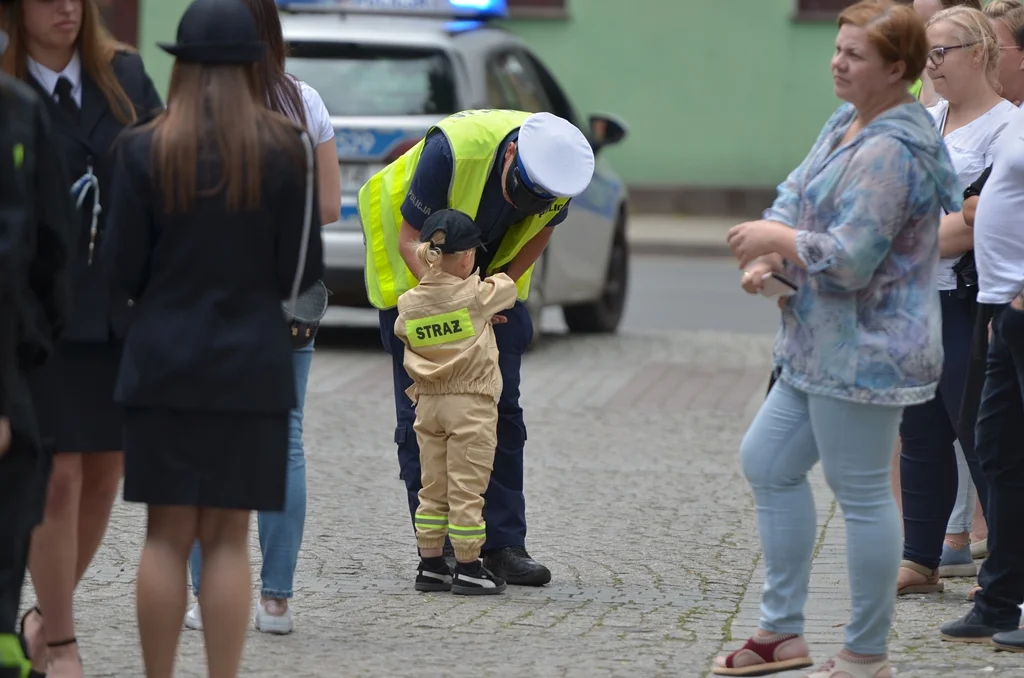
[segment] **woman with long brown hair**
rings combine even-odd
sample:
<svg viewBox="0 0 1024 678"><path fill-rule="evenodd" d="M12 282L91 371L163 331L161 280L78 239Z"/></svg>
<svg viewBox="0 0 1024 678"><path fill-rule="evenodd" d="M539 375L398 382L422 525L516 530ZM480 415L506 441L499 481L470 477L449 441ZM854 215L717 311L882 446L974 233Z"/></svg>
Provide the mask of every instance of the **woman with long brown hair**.
<svg viewBox="0 0 1024 678"><path fill-rule="evenodd" d="M54 134L64 156L81 212L72 268L73 296L69 317L51 361L30 377L44 445L55 454L43 520L33 534L29 565L39 605L23 619L37 676L47 670L51 678L82 676L76 643L72 604L74 590L101 543L122 474L122 417L113 400L113 387L132 299L112 294L97 257L114 194L110 189L111 149L116 137L140 115L163 106L137 53L114 40L103 27L95 0L14 0L0 14L0 26L11 40L0 64L3 70L31 84L47 103Z"/></svg>
<svg viewBox="0 0 1024 678"><path fill-rule="evenodd" d="M260 597L255 606L254 623L258 631L275 634L287 634L293 630L292 612L289 605L303 532L306 510L306 466L302 436L305 393L314 350L313 336L293 353L293 363L298 404L290 413L290 435L285 508L282 512L258 512L258 530L262 560ZM261 40L267 47L263 58L256 68L257 81L261 96L270 109L305 127L314 145L318 170L319 205L322 223L327 224L339 220L341 198L340 172L335 144L335 132L325 105L316 90L285 72L286 52L279 15L274 0L242 0L251 12ZM195 544L190 559L191 576L194 594L199 597L202 568L200 545ZM202 630L202 618L198 602L185 617L185 627ZM309 291L325 300L322 288Z"/></svg>
<svg viewBox="0 0 1024 678"><path fill-rule="evenodd" d="M285 502L290 410L296 406L291 337L281 304L315 283L323 271L313 152L307 134L289 119L264 107L254 68L265 52L246 6L235 0L195 0L182 17L175 45L160 45L175 57L166 111L124 137L113 189L125 198L114 205L104 257L115 286L136 300L136 315L127 335L115 396L125 407L125 501L148 504L147 535L137 578L137 610L146 676L171 678L187 599L187 562L191 546L198 538L205 558L203 599L207 620L204 631L211 678L237 676L246 632L251 584L248 545L249 511L282 511Z"/></svg>

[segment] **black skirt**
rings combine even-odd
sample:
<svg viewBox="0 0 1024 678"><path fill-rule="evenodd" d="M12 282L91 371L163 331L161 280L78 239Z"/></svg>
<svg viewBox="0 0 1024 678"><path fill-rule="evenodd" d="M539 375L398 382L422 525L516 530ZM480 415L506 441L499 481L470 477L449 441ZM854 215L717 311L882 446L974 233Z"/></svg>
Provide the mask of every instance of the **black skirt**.
<svg viewBox="0 0 1024 678"><path fill-rule="evenodd" d="M28 375L43 447L56 453L80 453L121 451L123 447L123 409L114 402L114 390L121 357L121 345L115 342L101 343L60 342L45 365Z"/></svg>
<svg viewBox="0 0 1024 678"><path fill-rule="evenodd" d="M284 508L289 439L289 416L287 412L277 414L195 410L182 410L127 407L125 417L125 470L124 501L158 505L190 506L245 510L280 511Z"/></svg>

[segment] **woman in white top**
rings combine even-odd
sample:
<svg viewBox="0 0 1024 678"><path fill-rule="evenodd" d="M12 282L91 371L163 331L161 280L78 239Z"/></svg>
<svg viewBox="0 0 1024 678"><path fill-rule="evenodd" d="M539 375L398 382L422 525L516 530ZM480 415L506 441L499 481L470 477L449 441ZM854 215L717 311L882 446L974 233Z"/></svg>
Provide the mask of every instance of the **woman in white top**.
<svg viewBox="0 0 1024 678"><path fill-rule="evenodd" d="M940 226L940 263L937 283L943 314L943 346L945 355L942 378L934 400L906 409L901 427L901 475L905 538L904 557L897 585L899 594L943 591L939 570L941 561L944 576L974 576L975 570L969 547L970 516L974 500L965 491L963 514L955 534L947 534L947 524L957 499L958 483L970 484L970 474L985 504L986 484L972 449L967 449L970 473L959 473L954 443L965 438L957 429L973 332L976 288L971 271L973 260L973 232L960 213L944 214ZM940 98L930 110L945 141L958 175L961 191L971 184L990 163L1000 135L1018 109L999 95L998 74L999 45L986 16L973 8L955 7L935 14L928 22L927 31L931 48L927 72Z"/></svg>
<svg viewBox="0 0 1024 678"><path fill-rule="evenodd" d="M288 601L293 596L293 580L302 539L306 509L306 468L302 435L305 392L313 354L313 346L312 342L294 352L295 381L299 406L292 412L285 510L279 513L258 512L258 532L263 560L261 573L262 585L254 620L257 631L275 634L287 634L293 630L293 620ZM321 223L326 225L340 220L341 186L334 130L329 114L319 94L312 87L288 74L284 70L286 52L279 15L274 0L243 0L253 15L262 40L268 47L263 63L257 71L261 87L271 109L289 117L306 128L315 146ZM202 561L198 543L193 548L190 560L193 590L198 599L200 592ZM186 615L185 623L188 628L199 630L202 626L199 602Z"/></svg>

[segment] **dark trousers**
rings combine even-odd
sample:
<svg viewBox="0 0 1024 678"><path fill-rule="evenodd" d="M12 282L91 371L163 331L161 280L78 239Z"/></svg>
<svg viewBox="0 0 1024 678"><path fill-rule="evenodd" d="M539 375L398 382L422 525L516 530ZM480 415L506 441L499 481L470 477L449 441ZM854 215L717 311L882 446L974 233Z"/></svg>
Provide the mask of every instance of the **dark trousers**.
<svg viewBox="0 0 1024 678"><path fill-rule="evenodd" d="M26 570L31 533L34 527L41 521L52 459L29 443L15 431L11 447L0 460L0 634L16 634L22 588Z"/></svg>
<svg viewBox="0 0 1024 678"><path fill-rule="evenodd" d="M997 313L1003 309L1005 305L980 304L976 305L974 332L971 355L961 408L959 429L963 436L960 441L968 461L975 460L980 464L975 449L975 429L983 391L987 367L989 344L989 324ZM983 511L987 509L987 497L986 488L978 488L979 498Z"/></svg>
<svg viewBox="0 0 1024 678"><path fill-rule="evenodd" d="M989 485L987 513L989 557L984 563L979 574L979 583L982 588L975 596L975 608L986 625L1007 630L1017 630L1021 615L1020 605L1024 600L1024 491L1024 396L1024 312L1007 307L997 313L993 321L993 337L989 347L988 364L975 434L976 449Z"/></svg>
<svg viewBox="0 0 1024 678"><path fill-rule="evenodd" d="M509 322L494 326L499 354L499 366L504 384L498 405L497 443L493 469L488 488L484 495L485 503L484 513L487 535L483 550L487 551L512 546L524 546L527 531L523 485L523 458L527 432L520 403L520 375L522 356L530 346L533 334L532 321L524 304L517 302L513 308L502 313ZM415 410L405 391L413 383L404 367L404 344L393 332L398 315L397 308L379 312L381 337L385 350L392 355L397 424L394 439L397 444L401 479L405 481L411 519L419 505L418 494L421 484L419 449L414 430Z"/></svg>
<svg viewBox="0 0 1024 678"><path fill-rule="evenodd" d="M940 292L942 315L942 332L944 359L942 374L935 398L925 403L905 409L900 429L901 444L900 465L905 536L904 559L932 569L939 567L943 542L949 518L955 504L958 486L958 472L954 444L960 438L959 420L974 331L973 303L957 298L956 290ZM985 497L987 484L976 456L963 445L975 485L981 497Z"/></svg>

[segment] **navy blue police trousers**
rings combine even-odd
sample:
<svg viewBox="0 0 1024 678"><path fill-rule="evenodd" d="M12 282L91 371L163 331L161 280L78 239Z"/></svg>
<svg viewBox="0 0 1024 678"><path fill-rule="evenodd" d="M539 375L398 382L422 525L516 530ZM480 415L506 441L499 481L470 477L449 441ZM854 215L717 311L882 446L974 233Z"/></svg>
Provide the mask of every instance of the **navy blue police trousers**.
<svg viewBox="0 0 1024 678"><path fill-rule="evenodd" d="M502 312L508 322L494 326L499 356L499 366L504 385L498 404L497 443L493 469L485 498L484 517L487 532L483 552L514 546L524 547L527 530L523 486L523 458L527 434L520 402L520 375L522 358L533 338L533 324L525 305L518 301L513 308ZM411 521L419 504L418 493L421 486L421 473L419 449L414 430L415 410L405 391L413 383L403 366L405 345L393 332L398 315L397 309L379 311L380 332L384 348L392 356L396 419L394 440L397 445L401 478L406 485Z"/></svg>

